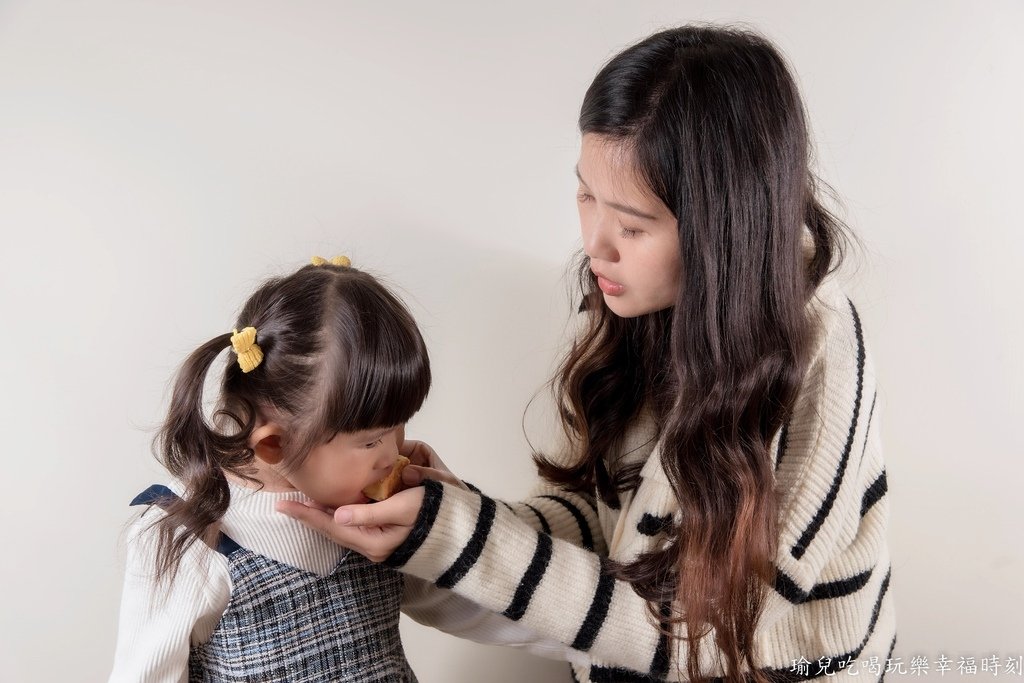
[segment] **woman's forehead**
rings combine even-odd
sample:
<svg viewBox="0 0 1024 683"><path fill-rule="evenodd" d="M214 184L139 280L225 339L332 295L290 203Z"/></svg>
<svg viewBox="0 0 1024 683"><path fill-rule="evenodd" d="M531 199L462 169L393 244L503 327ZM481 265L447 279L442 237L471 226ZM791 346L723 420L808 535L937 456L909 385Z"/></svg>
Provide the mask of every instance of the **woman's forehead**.
<svg viewBox="0 0 1024 683"><path fill-rule="evenodd" d="M642 213L651 213L645 218L656 218L659 211L645 211L645 207L649 209L663 206L663 202L655 194L637 170L634 154L630 145L623 141L588 133L583 138L580 155L575 171L577 176L584 185L606 202L620 204L638 209Z"/></svg>

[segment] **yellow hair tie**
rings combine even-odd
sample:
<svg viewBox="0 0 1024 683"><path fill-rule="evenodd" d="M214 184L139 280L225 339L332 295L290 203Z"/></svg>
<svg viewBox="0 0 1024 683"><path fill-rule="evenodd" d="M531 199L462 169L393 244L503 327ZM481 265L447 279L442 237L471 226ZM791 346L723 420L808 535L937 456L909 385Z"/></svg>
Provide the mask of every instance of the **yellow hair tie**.
<svg viewBox="0 0 1024 683"><path fill-rule="evenodd" d="M327 265L329 263L332 265L342 267L351 267L351 260L346 256L336 256L329 260L319 256L312 256L311 261L312 265L319 266Z"/></svg>
<svg viewBox="0 0 1024 683"><path fill-rule="evenodd" d="M234 328L231 338L231 345L238 358L238 363L243 373L247 373L257 368L263 359L263 353L256 341L257 329L251 326L245 328L240 332Z"/></svg>

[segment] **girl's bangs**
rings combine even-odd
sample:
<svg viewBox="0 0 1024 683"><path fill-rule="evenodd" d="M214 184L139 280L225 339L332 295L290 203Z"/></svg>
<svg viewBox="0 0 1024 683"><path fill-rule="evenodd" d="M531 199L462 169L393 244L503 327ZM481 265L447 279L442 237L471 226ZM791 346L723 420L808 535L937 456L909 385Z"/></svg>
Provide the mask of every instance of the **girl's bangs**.
<svg viewBox="0 0 1024 683"><path fill-rule="evenodd" d="M417 333L414 339L376 349L376 355L367 351L355 354L344 382L336 386L344 386L343 395L329 402L336 408L327 419L338 431L350 432L392 426L407 422L421 407L429 390L431 380L428 360L422 340Z"/></svg>

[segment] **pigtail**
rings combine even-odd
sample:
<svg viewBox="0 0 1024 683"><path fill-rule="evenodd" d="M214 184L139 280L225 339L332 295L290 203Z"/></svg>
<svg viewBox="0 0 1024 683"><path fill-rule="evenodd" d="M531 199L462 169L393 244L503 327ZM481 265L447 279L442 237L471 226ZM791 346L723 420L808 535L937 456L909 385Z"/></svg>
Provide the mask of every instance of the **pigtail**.
<svg viewBox="0 0 1024 683"><path fill-rule="evenodd" d="M188 548L198 539L208 542L210 529L225 515L230 499L225 470L246 478L245 468L252 462L253 456L248 440L254 427L256 411L251 402L236 396L221 406L214 415L215 427L208 422L203 412L203 390L210 366L230 343L231 334L225 334L208 341L189 356L178 372L167 417L155 440L156 453L163 466L185 486L184 496L164 506L166 515L153 524L158 530L156 562L156 579L173 582L180 562ZM228 366L225 384L238 372L237 366Z"/></svg>

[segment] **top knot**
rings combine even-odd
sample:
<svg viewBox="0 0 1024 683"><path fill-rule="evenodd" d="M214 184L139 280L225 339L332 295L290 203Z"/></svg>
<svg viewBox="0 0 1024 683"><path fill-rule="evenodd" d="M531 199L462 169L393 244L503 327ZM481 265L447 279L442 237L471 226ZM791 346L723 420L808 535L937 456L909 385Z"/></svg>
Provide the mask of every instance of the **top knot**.
<svg viewBox="0 0 1024 683"><path fill-rule="evenodd" d="M351 261L347 256L341 255L340 256L336 256L329 260L319 256L312 256L311 261L312 265L317 266L321 266L329 264L340 267L351 267Z"/></svg>

